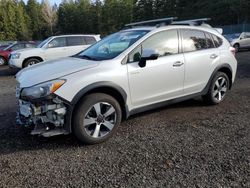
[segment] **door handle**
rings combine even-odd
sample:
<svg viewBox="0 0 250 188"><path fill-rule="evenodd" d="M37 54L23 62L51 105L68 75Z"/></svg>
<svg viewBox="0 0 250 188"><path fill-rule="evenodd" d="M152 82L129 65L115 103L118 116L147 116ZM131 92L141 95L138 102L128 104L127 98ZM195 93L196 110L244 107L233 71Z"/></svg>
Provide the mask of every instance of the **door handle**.
<svg viewBox="0 0 250 188"><path fill-rule="evenodd" d="M175 67L179 67L183 65L184 63L180 61L178 61L174 63L173 66Z"/></svg>
<svg viewBox="0 0 250 188"><path fill-rule="evenodd" d="M216 59L218 56L219 55L213 54L209 57L212 59Z"/></svg>
<svg viewBox="0 0 250 188"><path fill-rule="evenodd" d="M140 71L133 71L129 74L134 75L140 74Z"/></svg>

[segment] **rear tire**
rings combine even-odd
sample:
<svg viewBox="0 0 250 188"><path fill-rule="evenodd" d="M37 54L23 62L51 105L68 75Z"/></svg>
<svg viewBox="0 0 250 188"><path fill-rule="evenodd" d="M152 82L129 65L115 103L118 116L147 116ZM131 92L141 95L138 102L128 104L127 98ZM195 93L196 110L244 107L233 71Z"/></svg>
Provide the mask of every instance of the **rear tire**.
<svg viewBox="0 0 250 188"><path fill-rule="evenodd" d="M2 57L0 57L0 67L2 65L6 65L6 60Z"/></svg>
<svg viewBox="0 0 250 188"><path fill-rule="evenodd" d="M25 68L36 64L42 62L38 59L36 58L31 58L29 59L24 62L23 68Z"/></svg>
<svg viewBox="0 0 250 188"><path fill-rule="evenodd" d="M121 108L119 104L116 99L111 96L105 94L99 93L95 93L87 96L83 98L80 102L75 112L73 123L73 131L76 137L82 142L86 144L96 144L101 143L109 139L116 131L118 127L121 122L122 117L122 113Z"/></svg>
<svg viewBox="0 0 250 188"><path fill-rule="evenodd" d="M209 87L208 93L204 96L203 97L204 101L208 104L212 105L216 105L222 102L225 98L228 91L230 87L230 82L228 77L225 73L221 72L217 72L212 81Z"/></svg>
<svg viewBox="0 0 250 188"><path fill-rule="evenodd" d="M236 53L240 51L240 45L239 44L235 44L233 47L235 48L235 51Z"/></svg>

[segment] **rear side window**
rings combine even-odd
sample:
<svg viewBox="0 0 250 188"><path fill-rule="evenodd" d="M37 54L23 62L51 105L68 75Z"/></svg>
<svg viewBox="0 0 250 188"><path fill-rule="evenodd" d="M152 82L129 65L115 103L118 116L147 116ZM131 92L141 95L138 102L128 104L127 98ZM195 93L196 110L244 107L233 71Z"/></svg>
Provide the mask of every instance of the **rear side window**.
<svg viewBox="0 0 250 188"><path fill-rule="evenodd" d="M245 34L246 38L250 38L250 33L247 33Z"/></svg>
<svg viewBox="0 0 250 188"><path fill-rule="evenodd" d="M207 49L207 40L205 36L205 33L201 31L191 30L182 30L182 38L183 48L184 52L189 52L196 51L200 50Z"/></svg>
<svg viewBox="0 0 250 188"><path fill-rule="evenodd" d="M87 44L88 45L89 45L93 44L97 42L95 38L93 37L87 36L85 37L84 37Z"/></svg>
<svg viewBox="0 0 250 188"><path fill-rule="evenodd" d="M212 39L213 37L214 44L216 48L220 47L223 43L223 40L215 35L212 35Z"/></svg>
<svg viewBox="0 0 250 188"><path fill-rule="evenodd" d="M75 36L77 37L67 37L67 45L69 46L73 46L86 45L84 38L79 36Z"/></svg>
<svg viewBox="0 0 250 188"><path fill-rule="evenodd" d="M213 41L210 34L206 33L205 32L206 42L206 47L207 49L214 48L215 48Z"/></svg>

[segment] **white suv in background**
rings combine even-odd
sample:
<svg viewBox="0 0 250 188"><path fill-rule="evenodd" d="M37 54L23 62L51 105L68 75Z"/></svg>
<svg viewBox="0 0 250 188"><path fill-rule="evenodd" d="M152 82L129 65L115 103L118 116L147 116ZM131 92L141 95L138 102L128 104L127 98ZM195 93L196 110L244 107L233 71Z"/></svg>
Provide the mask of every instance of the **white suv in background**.
<svg viewBox="0 0 250 188"><path fill-rule="evenodd" d="M112 136L122 120L134 114L153 109L164 105L189 99L200 95L210 104L218 104L222 102L234 83L237 67L234 50L226 39L213 28L190 26L172 25L159 27L141 27L123 30L107 37L75 56L32 66L19 72L16 76L18 84L16 93L19 100L19 111L17 119L19 124L33 127L32 135L41 135L47 137L62 134L74 133L78 139L85 143L91 144L103 142Z"/></svg>
<svg viewBox="0 0 250 188"><path fill-rule="evenodd" d="M100 40L100 35L65 35L61 36L54 36L47 39L40 43L37 47L38 48L18 50L12 53L11 53L9 61L9 66L15 68L23 68L39 63L39 62L51 60L74 55L85 49L91 45L95 43Z"/></svg>
<svg viewBox="0 0 250 188"><path fill-rule="evenodd" d="M242 33L229 35L228 37L231 44L236 50L237 53L240 49L250 49L250 32L244 32Z"/></svg>

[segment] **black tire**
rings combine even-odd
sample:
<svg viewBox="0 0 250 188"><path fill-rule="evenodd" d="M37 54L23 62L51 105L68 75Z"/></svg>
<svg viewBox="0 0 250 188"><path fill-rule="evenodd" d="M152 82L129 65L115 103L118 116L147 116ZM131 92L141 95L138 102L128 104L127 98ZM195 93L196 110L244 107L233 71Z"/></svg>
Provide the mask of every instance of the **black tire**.
<svg viewBox="0 0 250 188"><path fill-rule="evenodd" d="M122 113L121 108L119 104L116 99L115 99L111 96L101 93L96 93L85 96L81 101L80 101L76 110L75 109L75 114L73 118L73 131L75 136L82 142L86 144L96 144L101 143L109 139L116 131L118 127L121 122L122 117ZM106 118L111 118L111 116L115 117L115 121L111 121L113 122L113 126L112 130L107 129L107 128L104 124ZM98 116L94 107L94 105L98 105L100 104L101 113L103 125L102 123L98 123ZM91 118L92 120L95 119L95 123L86 126L84 122L91 112L94 114ZM105 117L105 114L104 114L107 109L111 109L116 111L114 113L110 115ZM104 135L106 136L101 137L101 133L100 129L106 129L110 131ZM98 136L100 136L99 138L95 137L94 135L96 131L98 124L100 125ZM107 108L106 104L110 104L109 108ZM92 117L96 117L96 119L94 118Z"/></svg>
<svg viewBox="0 0 250 188"><path fill-rule="evenodd" d="M6 61L1 55L0 57L0 67L2 65L6 65Z"/></svg>
<svg viewBox="0 0 250 188"><path fill-rule="evenodd" d="M38 59L36 58L31 58L27 60L26 60L23 65L23 68L25 68L29 66L33 66L32 65L42 62Z"/></svg>
<svg viewBox="0 0 250 188"><path fill-rule="evenodd" d="M240 45L239 44L235 44L233 47L235 48L235 51L236 53L240 51Z"/></svg>
<svg viewBox="0 0 250 188"><path fill-rule="evenodd" d="M216 105L224 101L225 98L227 93L229 90L230 86L230 82L228 76L223 72L217 72L213 79L212 79L211 83L209 87L208 93L204 96L203 97L204 100L207 104L212 105ZM225 85L221 86L219 82L221 80L225 79ZM218 91L220 90L217 95L215 95L217 91L217 87L218 89ZM217 86L218 84L219 83L220 87L219 88ZM221 90L225 90L226 87L226 91L225 92ZM219 94L221 92L220 96L219 98ZM217 80L218 82L217 84ZM222 81L221 82L222 84Z"/></svg>

